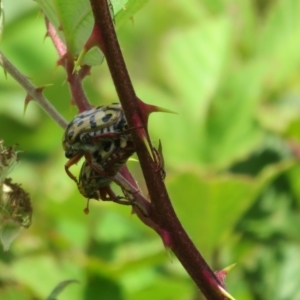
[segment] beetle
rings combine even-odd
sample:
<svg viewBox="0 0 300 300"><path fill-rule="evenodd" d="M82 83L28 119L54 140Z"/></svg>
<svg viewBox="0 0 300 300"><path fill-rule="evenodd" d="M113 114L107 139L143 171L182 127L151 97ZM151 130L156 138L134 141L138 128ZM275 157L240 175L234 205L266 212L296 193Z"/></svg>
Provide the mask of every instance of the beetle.
<svg viewBox="0 0 300 300"><path fill-rule="evenodd" d="M79 192L87 199L97 199L95 200L103 199L101 200L109 199L114 197L107 188L110 184L112 182L112 178L108 177L102 176L95 170L91 166L88 162L84 161L80 171L78 184L77 184Z"/></svg>
<svg viewBox="0 0 300 300"><path fill-rule="evenodd" d="M64 134L63 141L63 147L65 152L65 156L70 159L65 165L65 169L70 178L77 182L77 178L68 170L71 166L79 161L83 155L91 165L100 164L108 158L113 152L117 152L119 148L126 148L128 142L132 143L126 119L123 111L119 103L113 103L106 106L99 106L81 113L76 116L68 125Z"/></svg>
<svg viewBox="0 0 300 300"><path fill-rule="evenodd" d="M108 157L100 163L97 161L84 161L80 171L79 180L77 184L79 190L82 195L87 198L95 199L99 200L100 199L104 200L107 198L105 192L101 194L101 190L106 187L112 182L112 179L120 169L126 162L129 157L133 154L134 148L132 143L128 143L126 148L116 148L116 151L114 152ZM107 194L113 198L115 196L108 191Z"/></svg>
<svg viewBox="0 0 300 300"><path fill-rule="evenodd" d="M77 185L79 191L87 200L87 206L84 210L85 214L89 213L89 200L92 199L107 201L112 201L121 204L127 205L131 205L133 203L124 197L116 196L110 186L113 180L113 178L122 166L126 163L128 154L124 151L124 157L114 164L111 170L111 176L104 176L100 174L99 170L104 171L101 165L97 165L97 169L95 169L95 165L92 165L86 161L84 161L80 171L79 178Z"/></svg>
<svg viewBox="0 0 300 300"><path fill-rule="evenodd" d="M113 103L106 106L99 106L83 112L77 115L67 126L63 139L63 147L67 158L72 158L79 150L88 150L90 145L96 143L100 136L103 139L110 139L127 130L127 124L124 113L119 103Z"/></svg>

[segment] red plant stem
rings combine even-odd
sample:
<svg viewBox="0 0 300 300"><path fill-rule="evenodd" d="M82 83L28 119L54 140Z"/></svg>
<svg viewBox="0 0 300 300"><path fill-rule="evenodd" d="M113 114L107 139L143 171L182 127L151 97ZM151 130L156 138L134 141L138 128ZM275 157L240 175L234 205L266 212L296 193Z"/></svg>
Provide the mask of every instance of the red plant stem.
<svg viewBox="0 0 300 300"><path fill-rule="evenodd" d="M131 134L133 139L150 196L151 200L151 213L149 217L164 230L170 234L171 240L171 248L186 270L206 297L208 299L225 299L218 289L222 284L197 250L180 223L171 204L170 200L163 181L157 168L148 152L139 130L132 130ZM91 5L95 20L95 24L99 29L101 33L101 42L105 48L106 60L128 123L130 128L136 128L140 126L146 127L142 120L138 105L137 98L128 73L118 42L107 4L107 0L90 0Z"/></svg>
<svg viewBox="0 0 300 300"><path fill-rule="evenodd" d="M49 36L51 39L59 56L59 57L63 57L66 53L67 51L66 46L62 41L56 31L56 30L52 24L47 18L45 18L46 28L47 28L47 32L46 36Z"/></svg>
<svg viewBox="0 0 300 300"><path fill-rule="evenodd" d="M89 102L84 91L82 84L82 80L81 76L78 71L74 71L74 61L73 57L72 57L67 54L66 56L65 63L65 67L67 74L67 78L72 96L72 104L76 104L80 112L91 109L92 107Z"/></svg>
<svg viewBox="0 0 300 300"><path fill-rule="evenodd" d="M90 109L92 107L89 102L85 94L82 84L82 76L79 72L74 70L74 58L58 35L53 25L46 19L47 34L51 39L55 47L60 58L58 64L62 65L65 69L67 74L67 78L72 97L72 103L76 105L80 112Z"/></svg>

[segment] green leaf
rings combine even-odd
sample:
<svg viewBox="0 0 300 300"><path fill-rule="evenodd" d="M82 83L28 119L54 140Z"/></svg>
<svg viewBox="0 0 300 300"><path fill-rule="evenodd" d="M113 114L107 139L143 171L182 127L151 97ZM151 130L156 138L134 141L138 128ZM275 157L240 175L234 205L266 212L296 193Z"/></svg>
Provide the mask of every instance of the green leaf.
<svg viewBox="0 0 300 300"><path fill-rule="evenodd" d="M166 45L163 50L163 62L165 67L161 69L175 94L175 100L172 104L178 107L169 107L179 113L179 117L168 117L168 129L164 124L167 117L161 118L161 123L156 128L158 137L162 139L174 140L171 146L166 143L165 153L172 153L171 165L180 162L184 164L196 164L216 169L224 167L250 153L257 145L260 140L262 132L255 120L255 114L261 95L267 65L263 62L257 61L246 63L234 68L230 64L230 48L232 44L232 25L229 19L222 17L212 20L204 20L192 27L178 32L170 36ZM172 138L169 133L170 128L177 128L172 133ZM173 144L179 145L174 149Z"/></svg>
<svg viewBox="0 0 300 300"><path fill-rule="evenodd" d="M120 286L114 281L103 276L99 276L93 275L89 277L88 282L85 289L83 299L92 299L97 295L101 295L102 300L103 299L108 299L121 300L125 299L123 295L123 292Z"/></svg>
<svg viewBox="0 0 300 300"><path fill-rule="evenodd" d="M200 151L203 161L207 164L214 167L225 166L240 158L244 157L254 149L261 140L263 132L255 121L255 113L261 96L265 67L265 63L254 63L249 65L245 65L241 68L228 74L213 101L207 114L207 121L204 127L203 133L200 139Z"/></svg>
<svg viewBox="0 0 300 300"><path fill-rule="evenodd" d="M21 227L19 223L12 221L14 220L11 220L4 222L4 224L1 224L0 235L1 244L2 244L4 251L8 251L12 242L17 238L20 233Z"/></svg>
<svg viewBox="0 0 300 300"><path fill-rule="evenodd" d="M297 203L299 207L300 204L300 187L299 183L300 173L300 168L299 164L298 164L288 172L289 182L292 190L295 196L295 200Z"/></svg>
<svg viewBox="0 0 300 300"><path fill-rule="evenodd" d="M202 176L195 173L187 173L176 176L168 185L171 198L174 203L175 209L181 221L193 240L206 257L209 256L216 247L225 237L230 231L235 222L239 219L242 213L251 205L255 198L253 182L239 178L229 177L222 177L224 178Z"/></svg>
<svg viewBox="0 0 300 300"><path fill-rule="evenodd" d="M1 39L4 25L4 13L3 4L2 0L0 0L0 41Z"/></svg>
<svg viewBox="0 0 300 300"><path fill-rule="evenodd" d="M247 299L257 299L252 295L263 295L262 299L298 299L300 295L300 292L297 284L300 279L299 269L300 265L298 257L299 257L299 244L297 244L274 238L271 242L259 245L252 244L247 257L244 258L243 265L241 269L245 268L244 275L240 274L240 276L235 278L234 284L235 286L241 277L246 276L248 282L251 286L252 297ZM246 299L244 297L237 299Z"/></svg>
<svg viewBox="0 0 300 300"><path fill-rule="evenodd" d="M221 17L213 20L205 19L191 27L181 29L173 32L164 38L165 42L162 49L158 50L162 63L161 72L171 89L173 95L161 94L149 87L144 93L150 99L157 99L161 100L157 104L178 112L176 116L155 115L151 116L151 123L152 119L155 125L151 130L157 137L163 141L168 139L168 143L164 143L164 152L169 154L166 158L166 162L175 165L179 163L184 164L203 164L204 162L201 156L200 147L203 143L203 134L206 117L214 93L219 83L224 68L228 63L231 40L231 24L227 18ZM165 99L168 105L162 103ZM172 135L170 135L170 129L172 129Z"/></svg>
<svg viewBox="0 0 300 300"><path fill-rule="evenodd" d="M17 300L15 299L22 300L29 300L33 299L34 296L28 292L29 293L25 293L20 286L20 285L15 284L15 285L4 287L1 288L0 293L0 297L1 299L10 300ZM5 286L5 283L4 284Z"/></svg>
<svg viewBox="0 0 300 300"><path fill-rule="evenodd" d="M182 29L175 32L169 36L167 42L162 50L162 59L163 65L162 72L165 74L169 84L178 95L182 102L180 113L186 113L191 121L204 121L207 110L212 99L212 96L220 80L224 68L228 62L231 40L232 28L229 19L222 17L213 20L205 19L191 27Z"/></svg>
<svg viewBox="0 0 300 300"><path fill-rule="evenodd" d="M39 299L46 299L49 295L49 291L53 289L54 286L56 286L58 281L67 278L78 278L81 282L83 278L82 268L75 264L73 259L69 261L63 260L57 260L52 253L48 252L43 255L35 255L31 257L20 257L13 262L10 266L11 273L14 279L20 282L31 290L37 295ZM82 299L79 292L83 290L83 285L73 285L69 288L64 290L63 292L66 299L73 299L75 300ZM63 284L62 288L67 285Z"/></svg>
<svg viewBox="0 0 300 300"><path fill-rule="evenodd" d="M134 0L122 1L118 0L120 1L113 1L114 5L114 10L118 11L118 12L115 17L116 27L117 29L121 27L128 19L132 18L134 14L142 8L149 0ZM119 6L116 5L120 2Z"/></svg>
<svg viewBox="0 0 300 300"><path fill-rule="evenodd" d="M65 43L69 52L74 56L78 56L91 33L93 25L93 17L89 1L87 0L54 0L50 1L46 0L37 0L46 16L56 29L57 32L60 37ZM95 65L100 64L103 60L103 55L98 48L94 47L85 56L82 62L89 65Z"/></svg>
<svg viewBox="0 0 300 300"><path fill-rule="evenodd" d="M290 135L289 132L293 123L298 122L299 111L299 107L300 103L299 98L296 96L291 95L291 97L285 98L281 100L274 103L265 103L259 107L257 113L257 117L261 125L266 129L278 134L283 134ZM297 135L297 130L295 131L296 135ZM280 122L277 121L280 120Z"/></svg>
<svg viewBox="0 0 300 300"><path fill-rule="evenodd" d="M73 54L73 56L78 57L92 31L94 21L89 0L37 0L46 16L55 27L58 34L65 43L69 52ZM117 15L116 21L118 26L119 27L136 12L147 2L146 0L140 1L124 1L119 0L115 1L111 1L114 15ZM94 47L84 56L82 62L89 65L97 65L102 63L103 59L103 55L98 48Z"/></svg>
<svg viewBox="0 0 300 300"><path fill-rule="evenodd" d="M46 300L57 300L58 295L70 284L73 283L78 283L78 281L76 280L67 280L63 281L58 284L47 298Z"/></svg>
<svg viewBox="0 0 300 300"><path fill-rule="evenodd" d="M296 164L294 160L285 162L276 164L264 169L257 178L247 178L240 176L225 175L223 176L212 176L202 175L194 171L183 173L171 179L168 185L168 189L176 211L185 228L195 242L199 249L204 252L205 257L209 257L217 247L224 243L229 234L232 230L237 222L241 217L254 202L259 192L272 180L281 173Z"/></svg>
<svg viewBox="0 0 300 300"><path fill-rule="evenodd" d="M268 63L268 87L277 90L285 88L288 83L294 79L294 74L296 74L298 70L300 61L299 40L300 32L300 2L297 0L288 0L284 1L276 1L269 12L264 25L264 30L259 39L257 46L257 54Z"/></svg>
<svg viewBox="0 0 300 300"><path fill-rule="evenodd" d="M160 276L151 278L153 279L151 280L148 279L148 284L142 286L138 289L133 290L128 299L134 300L147 299L165 300L166 299L193 299L193 294L191 290L191 282L186 280L183 278L173 278L171 279L161 275Z"/></svg>

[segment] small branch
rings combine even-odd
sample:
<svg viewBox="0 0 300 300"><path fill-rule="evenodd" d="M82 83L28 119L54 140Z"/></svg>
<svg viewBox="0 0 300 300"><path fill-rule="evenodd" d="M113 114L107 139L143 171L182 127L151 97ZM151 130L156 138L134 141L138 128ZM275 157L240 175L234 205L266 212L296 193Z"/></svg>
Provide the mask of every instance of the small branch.
<svg viewBox="0 0 300 300"><path fill-rule="evenodd" d="M47 19L45 19L46 23L47 30L47 34L51 39L55 47L60 58L57 63L61 65L65 68L67 74L67 78L69 85L70 90L72 97L71 103L76 105L80 112L90 109L92 107L89 102L83 89L82 85L82 81L83 77L82 74L88 74L87 66L84 66L80 69L84 71L84 72L74 70L74 58L70 51L69 52L67 48L63 41L61 40L54 27Z"/></svg>
<svg viewBox="0 0 300 300"><path fill-rule="evenodd" d="M67 122L55 108L49 101L50 100L46 99L42 93L42 88L38 88L31 84L25 75L18 71L18 69L6 58L2 52L0 52L0 64L6 72L12 76L27 92L28 96L33 100L39 104L48 115L58 123L61 127L65 129L67 125Z"/></svg>
<svg viewBox="0 0 300 300"><path fill-rule="evenodd" d="M48 36L50 37L55 48L59 56L59 57L63 57L66 53L67 51L66 46L62 40L61 40L54 27L49 21L46 17L45 19L46 27L47 28L47 32L46 36Z"/></svg>
<svg viewBox="0 0 300 300"><path fill-rule="evenodd" d="M151 219L147 217L144 211L148 212L149 211L149 207L151 204L143 195L138 187L128 179L128 173L126 172L129 172L126 166L123 166L123 169L127 169L119 171L117 174L114 178L114 182L120 186L123 190L126 189L126 191L131 193L133 204L132 206L133 210L143 222L143 223L152 228L158 232L159 228ZM126 175L124 177L124 171L125 171Z"/></svg>
<svg viewBox="0 0 300 300"><path fill-rule="evenodd" d="M182 227L176 215L172 206L163 181L148 151L140 131L138 130L132 130L131 132L150 196L151 200L151 208L149 217L153 223L158 225L158 227L164 230L170 235L171 241L171 248L187 271L206 297L208 299L215 299L219 300L224 298L220 291L223 286L214 273L209 267L192 242ZM109 68L121 103L128 123L130 128L147 128L147 124L143 124L142 114L139 108L138 101L127 70L117 39L106 0L90 0L95 20L95 25L99 30L101 34L99 38L99 46L103 43L104 51ZM147 131L144 136L147 136Z"/></svg>

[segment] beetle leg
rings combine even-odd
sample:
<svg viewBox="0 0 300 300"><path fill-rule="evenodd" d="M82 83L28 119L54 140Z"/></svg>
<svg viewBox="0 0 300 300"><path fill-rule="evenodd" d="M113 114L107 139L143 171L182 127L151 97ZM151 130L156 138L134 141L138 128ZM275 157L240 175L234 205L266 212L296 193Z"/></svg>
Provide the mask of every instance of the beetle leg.
<svg viewBox="0 0 300 300"><path fill-rule="evenodd" d="M113 201L118 198L117 197L113 191L112 190L110 186L109 185L105 187L103 187L99 189L100 195L101 200L106 201Z"/></svg>
<svg viewBox="0 0 300 300"><path fill-rule="evenodd" d="M109 185L105 187L99 189L100 195L101 200L106 201L111 201L119 204L128 205L132 205L133 203L130 199L124 198L126 197L116 196L115 194Z"/></svg>
<svg viewBox="0 0 300 300"><path fill-rule="evenodd" d="M117 197L112 190L109 185L108 186L100 188L99 191L100 195L100 199L104 201L115 201L113 200L118 198ZM89 205L90 199L87 199L87 204L85 210L84 208L84 213L87 214L89 214Z"/></svg>
<svg viewBox="0 0 300 300"><path fill-rule="evenodd" d="M166 176L166 173L164 167L164 157L163 157L161 141L159 139L159 143L158 148L159 149L153 148L153 152L155 155L155 159L157 164L157 168L156 170L158 173L159 171L163 180L164 180Z"/></svg>
<svg viewBox="0 0 300 300"><path fill-rule="evenodd" d="M84 154L80 152L78 153L70 159L69 159L65 165L65 170L68 176L78 184L78 181L76 177L70 172L69 168L73 165L77 163L81 158L83 155Z"/></svg>

